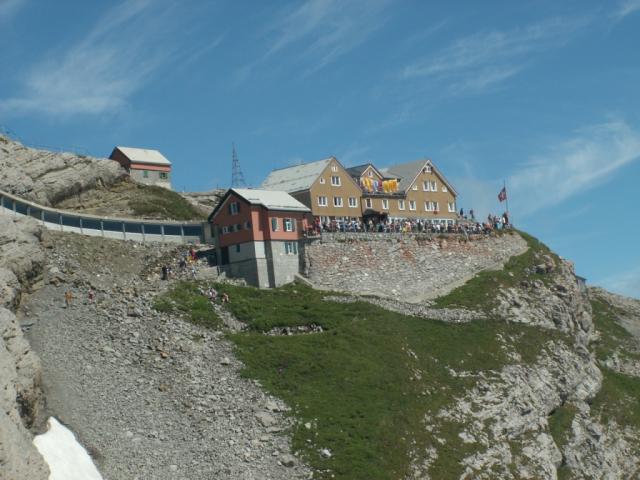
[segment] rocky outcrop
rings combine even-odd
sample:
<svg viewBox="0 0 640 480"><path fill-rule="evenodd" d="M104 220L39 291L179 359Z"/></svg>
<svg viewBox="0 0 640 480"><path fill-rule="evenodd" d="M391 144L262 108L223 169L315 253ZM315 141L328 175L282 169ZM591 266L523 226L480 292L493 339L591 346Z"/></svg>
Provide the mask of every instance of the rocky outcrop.
<svg viewBox="0 0 640 480"><path fill-rule="evenodd" d="M567 402L585 404L594 397L601 385L602 376L586 348L573 346L558 342L550 342L533 365L515 364L503 368L496 378L482 378L473 389L455 403L454 408L446 408L437 415L438 420L454 421L465 426L460 435L464 442L476 444L476 452L462 461L466 469L463 478L485 479L500 478L555 478L556 470L561 464L563 456L548 431L548 417L557 408Z"/></svg>
<svg viewBox="0 0 640 480"><path fill-rule="evenodd" d="M46 206L54 205L64 199L84 191L101 185L108 186L116 182L125 176L125 171L117 162L104 159L100 159L68 153L59 153L29 148L4 136L0 136L0 189Z"/></svg>
<svg viewBox="0 0 640 480"><path fill-rule="evenodd" d="M520 235L514 233L497 236L472 236L468 239L462 236L440 237L431 235L411 234L379 234L360 233L356 234L324 234L321 240L315 240L307 244L304 249L305 275L317 288L363 295L374 295L409 302L421 302L444 294L454 288L463 284L481 270L491 268L500 268L511 256L523 253L527 248L527 244Z"/></svg>
<svg viewBox="0 0 640 480"><path fill-rule="evenodd" d="M542 263L534 267L539 278L523 281L515 287L505 289L498 293L499 306L495 309L498 315L510 321L557 329L577 336L583 344L587 344L594 334L590 303L588 299L586 288L579 282L575 275L573 264L568 261L546 255L539 259Z"/></svg>
<svg viewBox="0 0 640 480"><path fill-rule="evenodd" d="M48 468L40 455L32 444L32 436L28 429L32 427L42 401L40 388L41 380L41 369L38 357L34 354L24 336L15 315L9 308L14 309L19 302L22 290L41 275L44 263L44 255L40 245L41 231L34 221L27 219L23 220L0 216L0 334L1 338L0 345L0 478L13 480L30 479L38 480L48 478Z"/></svg>

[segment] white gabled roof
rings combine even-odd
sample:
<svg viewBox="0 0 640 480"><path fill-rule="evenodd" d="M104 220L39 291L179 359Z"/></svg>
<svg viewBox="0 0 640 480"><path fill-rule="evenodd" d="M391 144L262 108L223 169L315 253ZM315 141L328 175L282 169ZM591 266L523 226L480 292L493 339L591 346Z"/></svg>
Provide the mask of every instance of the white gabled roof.
<svg viewBox="0 0 640 480"><path fill-rule="evenodd" d="M253 205L260 205L271 210L285 210L309 212L309 208L284 191L234 188L231 190Z"/></svg>
<svg viewBox="0 0 640 480"><path fill-rule="evenodd" d="M280 190L288 192L296 192L309 189L313 183L319 176L334 157L332 157L304 164L273 170L262 183L261 188L269 190Z"/></svg>
<svg viewBox="0 0 640 480"><path fill-rule="evenodd" d="M130 161L137 163L160 165L165 165L170 166L171 162L166 158L157 150L117 146L116 148L122 152Z"/></svg>

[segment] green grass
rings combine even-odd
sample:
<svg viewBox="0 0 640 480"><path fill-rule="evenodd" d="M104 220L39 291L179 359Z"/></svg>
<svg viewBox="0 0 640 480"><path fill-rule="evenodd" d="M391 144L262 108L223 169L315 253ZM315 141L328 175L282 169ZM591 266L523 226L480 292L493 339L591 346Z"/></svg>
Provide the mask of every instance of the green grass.
<svg viewBox="0 0 640 480"><path fill-rule="evenodd" d="M153 186L139 185L134 195L129 201L129 206L135 215L140 216L158 217L168 219L189 221L190 220L202 220L206 218L204 214L176 192L157 186Z"/></svg>
<svg viewBox="0 0 640 480"><path fill-rule="evenodd" d="M228 292L231 298L230 309L250 326L248 332L230 335L245 366L244 375L259 380L268 390L286 401L300 421L293 431L293 445L317 471L317 478L356 479L397 479L408 474L410 449L414 441L419 452L432 445L439 450L439 456L431 470L432 479L458 478L462 471L458 461L474 451L474 444L464 444L458 436L464 425L438 421L437 436L446 440L446 445L439 445L434 434L427 431L423 422L425 414L433 416L474 385L474 379L453 377L449 369L482 372L496 371L509 362L506 352L499 346L498 335L510 339L511 346L531 362L550 339L561 338L557 333L494 320L457 325L399 315L364 302L342 303L322 301L324 293L299 285L270 290L220 285L220 290ZM261 333L275 326L311 324L320 324L327 330L320 334L289 336L266 336ZM329 448L334 454L329 460L318 455L320 448ZM315 424L310 431L303 426L306 421Z"/></svg>
<svg viewBox="0 0 640 480"><path fill-rule="evenodd" d="M599 414L605 423L614 420L621 426L631 426L640 429L640 378L634 377L613 371L607 368L602 368L603 378L603 382L601 390L599 391L592 404L592 413Z"/></svg>
<svg viewBox="0 0 640 480"><path fill-rule="evenodd" d="M156 298L154 308L159 311L169 313L179 313L193 323L207 326L213 328L218 328L223 324L214 311L212 306L208 298L201 294L199 288L205 285L194 282L180 281L171 287L168 291Z"/></svg>
<svg viewBox="0 0 640 480"><path fill-rule="evenodd" d="M577 411L575 406L567 403L555 409L549 417L548 419L550 432L556 444L561 451L566 446L570 439L571 435L571 426Z"/></svg>
<svg viewBox="0 0 640 480"><path fill-rule="evenodd" d="M529 281L540 280L546 284L550 282L554 275L536 273L534 266L540 262L540 255L548 255L557 263L557 256L550 251L548 247L538 240L523 232L511 233L518 234L527 242L529 249L521 255L513 257L507 262L502 270L492 271L482 271L464 285L435 300L435 305L440 308L459 307L483 311L488 313L496 307L497 301L495 294L502 288L506 288L514 286L525 280Z"/></svg>
<svg viewBox="0 0 640 480"><path fill-rule="evenodd" d="M615 318L622 314L613 306L598 298L592 298L591 302L593 322L600 335L599 339L595 342L595 350L598 359L602 361L617 351L620 356L638 360L640 356L637 351L637 344L632 334L627 331Z"/></svg>

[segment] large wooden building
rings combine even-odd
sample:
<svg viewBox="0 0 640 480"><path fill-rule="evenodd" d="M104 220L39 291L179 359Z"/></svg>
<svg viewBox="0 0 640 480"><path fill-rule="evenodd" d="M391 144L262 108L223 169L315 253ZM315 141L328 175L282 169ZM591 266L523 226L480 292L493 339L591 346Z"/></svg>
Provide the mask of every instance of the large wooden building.
<svg viewBox="0 0 640 480"><path fill-rule="evenodd" d="M285 191L311 209L311 213L316 217L320 217L321 221L358 219L362 217L361 202L362 192L358 184L335 157L325 159L305 164L274 170L268 176L262 184L262 188L268 190L280 190Z"/></svg>
<svg viewBox="0 0 640 480"><path fill-rule="evenodd" d="M428 220L433 223L450 223L456 220L456 201L457 191L430 159L421 159L380 169L369 163L345 169L335 157L272 171L262 184L262 189L286 191L308 207L314 216L319 217L321 221L377 218L400 219L417 219Z"/></svg>

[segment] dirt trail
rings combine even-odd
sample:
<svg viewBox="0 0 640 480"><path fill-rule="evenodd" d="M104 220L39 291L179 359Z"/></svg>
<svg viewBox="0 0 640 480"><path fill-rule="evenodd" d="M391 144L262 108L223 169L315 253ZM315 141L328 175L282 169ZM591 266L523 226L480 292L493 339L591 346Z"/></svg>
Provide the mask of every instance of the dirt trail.
<svg viewBox="0 0 640 480"><path fill-rule="evenodd" d="M152 310L153 298L168 285L158 279L155 265L179 253L175 247L156 246L149 249L130 243L62 234L53 236L45 285L30 297L22 310L22 324L31 324L28 335L32 346L42 360L47 410L73 429L93 455L100 470L107 480L176 478L193 479L275 479L308 478L310 473L290 452L288 436L284 433L290 421L282 411L286 407L267 395L253 382L240 377L241 363L234 358L232 347L220 334ZM73 306L65 309L63 298L67 288L74 293ZM90 284L97 290L96 304L89 303L86 296Z"/></svg>

